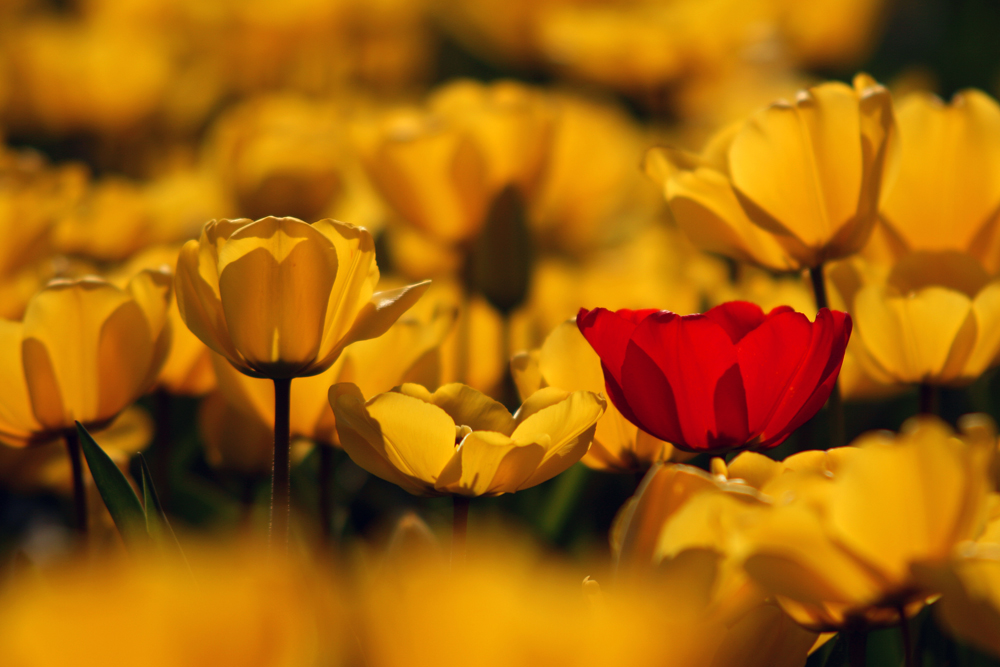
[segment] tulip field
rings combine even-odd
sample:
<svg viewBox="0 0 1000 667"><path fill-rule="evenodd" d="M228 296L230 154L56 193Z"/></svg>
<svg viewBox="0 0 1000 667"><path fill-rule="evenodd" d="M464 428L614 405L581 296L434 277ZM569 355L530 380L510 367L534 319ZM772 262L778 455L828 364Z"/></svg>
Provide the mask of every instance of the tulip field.
<svg viewBox="0 0 1000 667"><path fill-rule="evenodd" d="M973 0L0 0L0 667L1000 667L1000 4Z"/></svg>

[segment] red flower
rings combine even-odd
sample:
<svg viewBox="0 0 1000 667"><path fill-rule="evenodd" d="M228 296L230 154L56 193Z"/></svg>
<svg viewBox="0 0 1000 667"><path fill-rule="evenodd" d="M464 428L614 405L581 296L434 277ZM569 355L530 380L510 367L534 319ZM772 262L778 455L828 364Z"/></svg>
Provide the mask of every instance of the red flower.
<svg viewBox="0 0 1000 667"><path fill-rule="evenodd" d="M734 301L716 307L703 314L682 316L668 311L581 309L576 320L580 330L601 359L609 397L622 414L641 429L684 450L713 452L741 448L761 450L777 446L825 405L839 372L853 323L848 314L822 308L814 321L784 305L766 314L756 304Z"/></svg>

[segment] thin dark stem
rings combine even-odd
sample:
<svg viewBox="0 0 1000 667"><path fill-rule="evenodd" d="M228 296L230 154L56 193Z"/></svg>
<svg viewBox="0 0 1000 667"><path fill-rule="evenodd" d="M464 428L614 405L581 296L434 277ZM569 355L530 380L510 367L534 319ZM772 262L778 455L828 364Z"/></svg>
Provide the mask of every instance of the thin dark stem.
<svg viewBox="0 0 1000 667"><path fill-rule="evenodd" d="M452 550L452 565L454 566L464 562L466 553L466 542L470 499L466 496L452 495L454 512L453 517Z"/></svg>
<svg viewBox="0 0 1000 667"><path fill-rule="evenodd" d="M850 667L866 667L867 663L867 638L868 634L865 628L847 630L847 641Z"/></svg>
<svg viewBox="0 0 1000 667"><path fill-rule="evenodd" d="M162 505L169 504L171 494L170 481L170 464L172 456L172 396L165 390L161 388L153 394L156 428L154 447L155 455L155 463L153 471L157 492Z"/></svg>
<svg viewBox="0 0 1000 667"><path fill-rule="evenodd" d="M831 447L840 447L846 445L846 433L843 403L838 380L833 386L827 405L829 419L830 441ZM829 308L829 304L826 287L823 267L822 263L810 269L810 276L815 298L817 309Z"/></svg>
<svg viewBox="0 0 1000 667"><path fill-rule="evenodd" d="M82 457L78 434L75 429L68 429L64 432L63 437L71 463L73 492L75 516L75 527L79 534L85 538L88 532L88 519L87 498Z"/></svg>
<svg viewBox="0 0 1000 667"><path fill-rule="evenodd" d="M333 534L334 506L334 483L333 476L335 451L331 445L321 443L317 445L319 449L319 511L322 539L327 546L332 542Z"/></svg>
<svg viewBox="0 0 1000 667"><path fill-rule="evenodd" d="M901 639L903 644L904 658L904 667L916 667L917 664L915 660L913 645L911 634L910 624L906 614L904 605L899 605L898 610L900 618L900 623Z"/></svg>
<svg viewBox="0 0 1000 667"><path fill-rule="evenodd" d="M936 386L926 383L919 384L919 413L926 415L934 415L938 414L939 406L939 392Z"/></svg>
<svg viewBox="0 0 1000 667"><path fill-rule="evenodd" d="M270 545L273 550L287 550L288 544L290 509L290 434L289 423L291 378L274 380L275 407L274 428L274 448L270 518Z"/></svg>

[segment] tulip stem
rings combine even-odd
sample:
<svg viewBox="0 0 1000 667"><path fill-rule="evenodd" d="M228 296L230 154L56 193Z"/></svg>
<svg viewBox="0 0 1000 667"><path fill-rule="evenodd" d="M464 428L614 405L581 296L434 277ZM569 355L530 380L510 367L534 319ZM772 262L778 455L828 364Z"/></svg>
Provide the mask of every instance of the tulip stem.
<svg viewBox="0 0 1000 667"><path fill-rule="evenodd" d="M156 429L154 442L155 454L155 466L153 470L156 487L161 504L166 505L170 502L171 489L170 484L170 468L172 456L172 397L165 389L161 388L154 392L153 397L155 412Z"/></svg>
<svg viewBox="0 0 1000 667"><path fill-rule="evenodd" d="M919 384L919 414L928 415L934 415L938 414L939 406L939 393L936 386L926 383Z"/></svg>
<svg viewBox="0 0 1000 667"><path fill-rule="evenodd" d="M289 427L291 378L273 379L275 400L274 435L274 447L270 517L270 545L272 550L287 550L288 544L290 509L290 433Z"/></svg>
<svg viewBox="0 0 1000 667"><path fill-rule="evenodd" d="M68 429L63 433L63 437L71 463L75 518L75 527L78 533L86 539L88 531L88 520L87 497L84 476L82 456L78 433L75 429Z"/></svg>
<svg viewBox="0 0 1000 667"><path fill-rule="evenodd" d="M838 378L833 387L827 403L829 421L830 443L831 447L841 447L846 445L846 431L843 404ZM829 307L823 264L819 265L810 269L810 280L812 284L817 310Z"/></svg>
<svg viewBox="0 0 1000 667"><path fill-rule="evenodd" d="M460 495L453 495L453 521L451 562L453 567L464 562L466 551L466 542L468 522L468 517L470 501L468 497Z"/></svg>
<svg viewBox="0 0 1000 667"><path fill-rule="evenodd" d="M331 545L333 534L333 511L334 507L333 498L333 490L334 450L331 445L320 442L317 446L319 450L319 511L323 544L327 546Z"/></svg>
<svg viewBox="0 0 1000 667"><path fill-rule="evenodd" d="M907 618L904 605L899 605L898 610L900 618L900 628L904 654L904 667L916 667L916 662L914 658L914 653L909 620Z"/></svg>
<svg viewBox="0 0 1000 667"><path fill-rule="evenodd" d="M867 629L863 628L850 629L846 632L847 638L849 661L850 667L866 667L867 663Z"/></svg>

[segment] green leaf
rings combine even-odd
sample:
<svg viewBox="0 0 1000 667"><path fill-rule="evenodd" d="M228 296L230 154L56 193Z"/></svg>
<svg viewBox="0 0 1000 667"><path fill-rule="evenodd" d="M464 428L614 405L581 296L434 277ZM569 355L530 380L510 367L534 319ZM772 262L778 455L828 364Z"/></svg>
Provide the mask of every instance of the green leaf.
<svg viewBox="0 0 1000 667"><path fill-rule="evenodd" d="M148 467L142 454L139 455L145 511L145 522L147 533L152 540L162 547L173 544L180 552L180 545L173 531L158 499Z"/></svg>
<svg viewBox="0 0 1000 667"><path fill-rule="evenodd" d="M146 527L146 514L139 500L126 477L112 460L96 442L83 425L76 421L77 430L82 450L98 490L114 522L126 545L130 547L147 543L149 538Z"/></svg>

